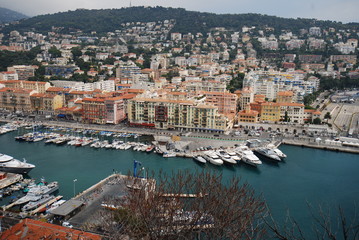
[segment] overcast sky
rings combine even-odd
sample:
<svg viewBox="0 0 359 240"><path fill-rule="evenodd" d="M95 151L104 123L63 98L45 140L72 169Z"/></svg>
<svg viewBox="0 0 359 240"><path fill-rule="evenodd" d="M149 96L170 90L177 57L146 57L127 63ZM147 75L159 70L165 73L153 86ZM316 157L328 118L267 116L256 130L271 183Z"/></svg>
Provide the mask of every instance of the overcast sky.
<svg viewBox="0 0 359 240"><path fill-rule="evenodd" d="M132 6L151 6L180 7L189 10L218 13L259 13L278 16L295 18L299 17L308 18L315 18L323 20L332 20L345 22L359 22L359 0L219 0L135 0L131 0ZM17 11L29 16L33 16L43 14L61 12L69 10L74 10L78 8L95 9L120 8L130 6L130 0L39 0L0 0L0 6Z"/></svg>

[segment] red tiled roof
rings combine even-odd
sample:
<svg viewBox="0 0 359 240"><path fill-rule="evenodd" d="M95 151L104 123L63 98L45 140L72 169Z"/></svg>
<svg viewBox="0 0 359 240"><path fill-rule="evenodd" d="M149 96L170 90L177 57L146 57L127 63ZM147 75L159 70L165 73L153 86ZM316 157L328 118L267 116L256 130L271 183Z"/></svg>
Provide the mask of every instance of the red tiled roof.
<svg viewBox="0 0 359 240"><path fill-rule="evenodd" d="M95 234L81 231L57 225L30 219L27 218L21 221L17 224L12 227L1 234L0 240L9 240L32 239L50 239L54 240L56 239L63 240L67 240L71 235L71 239L96 240L100 240L103 238L99 235Z"/></svg>

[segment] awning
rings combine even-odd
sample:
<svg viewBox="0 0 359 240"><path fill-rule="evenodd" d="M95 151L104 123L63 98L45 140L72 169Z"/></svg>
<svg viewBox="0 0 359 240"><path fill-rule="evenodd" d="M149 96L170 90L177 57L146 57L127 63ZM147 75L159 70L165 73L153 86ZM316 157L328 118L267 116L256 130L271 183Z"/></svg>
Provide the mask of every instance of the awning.
<svg viewBox="0 0 359 240"><path fill-rule="evenodd" d="M63 118L67 116L64 114L59 114L58 113L57 117Z"/></svg>

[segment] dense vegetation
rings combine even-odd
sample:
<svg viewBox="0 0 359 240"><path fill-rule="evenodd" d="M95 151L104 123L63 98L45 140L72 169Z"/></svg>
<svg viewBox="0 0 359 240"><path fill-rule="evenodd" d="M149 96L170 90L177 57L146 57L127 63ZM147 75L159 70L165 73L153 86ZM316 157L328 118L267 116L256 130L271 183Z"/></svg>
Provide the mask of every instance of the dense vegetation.
<svg viewBox="0 0 359 240"><path fill-rule="evenodd" d="M39 52L41 52L40 47L36 47L26 52L25 51L21 52L1 51L0 52L0 71L6 71L8 66L19 65L26 65L39 64L34 59Z"/></svg>
<svg viewBox="0 0 359 240"><path fill-rule="evenodd" d="M21 13L4 8L1 8L0 6L0 23L6 23L19 20L22 19L28 18L29 17Z"/></svg>
<svg viewBox="0 0 359 240"><path fill-rule="evenodd" d="M51 31L52 27L64 27L63 32L69 32L77 30L81 30L85 32L95 31L99 33L104 33L118 29L121 29L121 24L128 22L141 22L162 21L166 19L176 19L176 25L172 31L186 33L190 32L195 33L200 32L204 33L215 27L223 27L234 30L240 30L244 26L266 27L267 26L274 27L275 31L279 32L284 29L292 31L297 34L301 28L307 28L312 26L341 28L342 27L357 29L359 28L359 24L355 23L347 24L343 24L339 22L327 21L323 21L312 19L305 19L301 18L295 19L283 18L259 14L219 14L190 11L180 8L148 7L133 7L129 8L92 10L78 9L78 10L38 16L28 19L22 20L17 26L9 26L6 31L16 30L25 31L31 29L40 32L44 32Z"/></svg>

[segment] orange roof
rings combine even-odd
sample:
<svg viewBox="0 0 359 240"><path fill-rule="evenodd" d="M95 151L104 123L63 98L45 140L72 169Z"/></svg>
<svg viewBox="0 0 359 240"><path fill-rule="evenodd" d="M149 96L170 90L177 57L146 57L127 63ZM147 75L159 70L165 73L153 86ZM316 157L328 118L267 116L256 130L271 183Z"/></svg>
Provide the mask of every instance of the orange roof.
<svg viewBox="0 0 359 240"><path fill-rule="evenodd" d="M291 91L281 91L277 93L277 96L292 96L295 94Z"/></svg>
<svg viewBox="0 0 359 240"><path fill-rule="evenodd" d="M81 101L86 102L104 102L104 99L98 98L85 98Z"/></svg>
<svg viewBox="0 0 359 240"><path fill-rule="evenodd" d="M300 103L278 103L282 106L293 106L304 107L304 104Z"/></svg>
<svg viewBox="0 0 359 240"><path fill-rule="evenodd" d="M95 234L81 231L61 226L53 224L43 222L27 218L21 221L17 224L2 233L0 237L0 240L8 240L31 239L54 239L65 240L69 239L68 236L71 236L71 239L98 240L103 238L99 235Z"/></svg>
<svg viewBox="0 0 359 240"><path fill-rule="evenodd" d="M76 95L74 94L79 95L83 95L87 93L86 91L71 91L68 93L72 94Z"/></svg>
<svg viewBox="0 0 359 240"><path fill-rule="evenodd" d="M258 115L258 111L252 110L243 110L241 111L237 114L244 116L256 116Z"/></svg>
<svg viewBox="0 0 359 240"><path fill-rule="evenodd" d="M68 88L54 87L50 87L45 91L48 92L62 92L60 91L64 92L68 92L71 90Z"/></svg>
<svg viewBox="0 0 359 240"><path fill-rule="evenodd" d="M156 98L136 98L133 100L140 102L140 101L147 102L162 102L173 103L177 103L182 104L180 103L187 104L193 104L193 101L185 100L174 100L170 99Z"/></svg>
<svg viewBox="0 0 359 240"><path fill-rule="evenodd" d="M30 96L32 97L43 97L46 95L43 93L35 93Z"/></svg>

